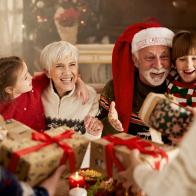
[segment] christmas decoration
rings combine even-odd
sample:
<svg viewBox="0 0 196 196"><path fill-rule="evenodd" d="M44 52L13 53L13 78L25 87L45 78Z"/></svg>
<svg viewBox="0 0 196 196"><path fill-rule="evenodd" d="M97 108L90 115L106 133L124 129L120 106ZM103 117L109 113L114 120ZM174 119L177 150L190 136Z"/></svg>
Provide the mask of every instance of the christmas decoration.
<svg viewBox="0 0 196 196"><path fill-rule="evenodd" d="M56 26L56 22L62 26L72 26L77 25L78 35L80 43L85 43L91 35L96 36L97 31L98 33L97 24L100 23L92 1L88 0L49 0L51 1L43 0L24 0L24 23L25 27L24 36L24 40L28 42L29 41L34 42L34 44L40 48L42 48L49 43L56 41L61 39L57 30ZM59 12L60 8L60 15L55 16L57 11Z"/></svg>
<svg viewBox="0 0 196 196"><path fill-rule="evenodd" d="M96 1L96 3L92 0L35 0L24 0L23 3L24 8L23 11L23 18L24 26L23 30L24 48L24 56L28 64L35 65L32 67L39 67L39 63L38 61L41 49L51 42L66 39L70 40L73 43L89 43L89 40L93 40L90 38L93 37L95 42L99 36L99 20L98 15L99 3L98 5L99 0ZM62 28L60 27L64 27L71 26L72 32L67 34L75 34L73 41L69 38L62 38L62 34L59 33ZM64 11L60 17L61 18L54 18L55 14L60 7ZM30 68L30 72L38 71L41 69L36 69ZM58 24L55 21L59 22L61 26L57 28Z"/></svg>

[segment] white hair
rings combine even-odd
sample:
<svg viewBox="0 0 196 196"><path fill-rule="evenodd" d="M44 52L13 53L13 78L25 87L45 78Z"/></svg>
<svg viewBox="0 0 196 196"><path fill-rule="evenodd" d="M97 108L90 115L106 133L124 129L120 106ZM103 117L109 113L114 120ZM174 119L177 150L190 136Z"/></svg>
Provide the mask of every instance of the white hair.
<svg viewBox="0 0 196 196"><path fill-rule="evenodd" d="M42 68L49 71L51 67L51 66L60 61L62 61L67 57L72 57L76 60L77 66L78 64L79 52L77 48L73 45L68 42L64 41L57 41L59 42L55 42L51 43L44 47L44 48L41 53L40 57L40 61Z"/></svg>

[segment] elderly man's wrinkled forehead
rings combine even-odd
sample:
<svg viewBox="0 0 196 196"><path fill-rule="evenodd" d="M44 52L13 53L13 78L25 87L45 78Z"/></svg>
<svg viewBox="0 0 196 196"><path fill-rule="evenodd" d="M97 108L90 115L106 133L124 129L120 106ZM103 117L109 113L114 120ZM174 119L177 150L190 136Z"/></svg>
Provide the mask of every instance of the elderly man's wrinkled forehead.
<svg viewBox="0 0 196 196"><path fill-rule="evenodd" d="M167 46L159 45L155 45L153 46L149 46L142 48L134 53L134 55L138 58L142 57L140 56L151 55L156 55L160 56L161 55L165 55L170 56L171 50L171 48Z"/></svg>
<svg viewBox="0 0 196 196"><path fill-rule="evenodd" d="M151 53L164 52L169 54L171 49L170 47L161 45L151 45L153 46L148 46L143 48L137 51L140 52L147 53Z"/></svg>

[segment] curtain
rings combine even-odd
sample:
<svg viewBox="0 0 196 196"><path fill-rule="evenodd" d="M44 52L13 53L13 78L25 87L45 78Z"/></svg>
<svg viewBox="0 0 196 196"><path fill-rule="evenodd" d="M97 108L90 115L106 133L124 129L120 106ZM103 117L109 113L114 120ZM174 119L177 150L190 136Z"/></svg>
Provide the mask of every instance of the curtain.
<svg viewBox="0 0 196 196"><path fill-rule="evenodd" d="M23 10L22 12L23 5L23 1L21 0L0 0L0 56L16 55L21 56L22 56L22 49L23 33L23 29L25 28L23 24Z"/></svg>

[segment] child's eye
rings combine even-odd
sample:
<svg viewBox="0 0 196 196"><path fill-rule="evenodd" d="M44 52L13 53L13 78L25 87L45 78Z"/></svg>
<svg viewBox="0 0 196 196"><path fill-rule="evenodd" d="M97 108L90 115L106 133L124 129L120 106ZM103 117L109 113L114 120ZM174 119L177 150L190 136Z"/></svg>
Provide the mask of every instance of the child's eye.
<svg viewBox="0 0 196 196"><path fill-rule="evenodd" d="M24 80L28 80L28 76L31 74L27 73L26 73L24 77Z"/></svg>
<svg viewBox="0 0 196 196"><path fill-rule="evenodd" d="M192 57L192 60L195 61L196 61L196 56Z"/></svg>

